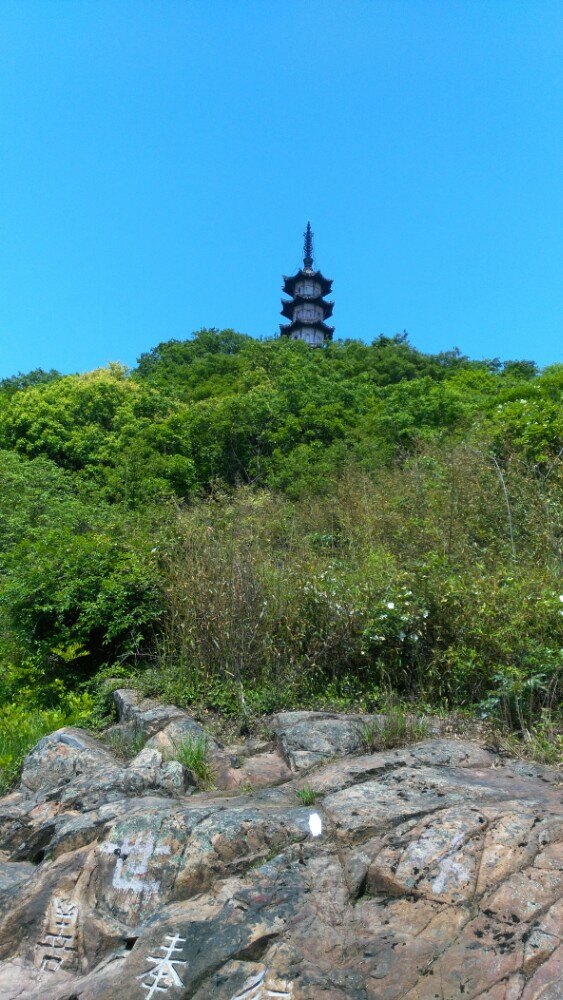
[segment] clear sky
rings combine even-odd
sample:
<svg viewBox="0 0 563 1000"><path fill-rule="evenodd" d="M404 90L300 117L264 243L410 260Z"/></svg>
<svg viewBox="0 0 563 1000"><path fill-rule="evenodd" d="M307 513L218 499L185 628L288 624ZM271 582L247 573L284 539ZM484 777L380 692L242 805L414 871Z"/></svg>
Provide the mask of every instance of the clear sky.
<svg viewBox="0 0 563 1000"><path fill-rule="evenodd" d="M562 360L561 206L563 54L563 3L552 0L113 0L0 0L0 219L0 376L39 367L81 371L117 360L128 364L162 340L185 337L200 326L232 327L260 338L278 331L282 273L291 273L300 262L303 228L310 217L315 234L316 263L334 282L336 336L366 339L407 330L414 345L425 352L457 347L474 357L532 358L542 365Z"/></svg>

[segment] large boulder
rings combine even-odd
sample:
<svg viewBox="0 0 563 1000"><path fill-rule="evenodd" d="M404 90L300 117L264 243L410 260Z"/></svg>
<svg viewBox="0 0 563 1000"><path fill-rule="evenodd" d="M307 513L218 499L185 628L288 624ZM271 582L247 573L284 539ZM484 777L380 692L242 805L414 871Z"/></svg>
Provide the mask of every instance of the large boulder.
<svg viewBox="0 0 563 1000"><path fill-rule="evenodd" d="M184 714L167 723L154 735L148 740L146 746L157 749L163 753L173 756L188 741L203 741L210 751L215 751L218 747L216 740L198 722L188 715Z"/></svg>
<svg viewBox="0 0 563 1000"><path fill-rule="evenodd" d="M279 713L273 717L273 728L276 734L281 751L291 768L296 771L304 770L337 756L343 756L359 751L364 747L367 731L371 727L383 726L385 722L385 715L349 715L325 712L296 711Z"/></svg>
<svg viewBox="0 0 563 1000"><path fill-rule="evenodd" d="M142 735L148 739L153 736L174 720L184 719L187 714L174 705L163 705L154 699L142 699L135 689L118 689L113 692L113 697L117 710L120 723L129 724L134 732Z"/></svg>
<svg viewBox="0 0 563 1000"><path fill-rule="evenodd" d="M34 749L25 759L21 780L23 788L32 792L51 790L70 783L78 777L98 774L102 771L109 772L116 770L117 766L115 759L107 749L97 740L80 729L72 728L63 728L40 740Z"/></svg>
<svg viewBox="0 0 563 1000"><path fill-rule="evenodd" d="M222 790L238 790L249 791L275 785L288 781L292 776L292 772L281 755L275 751L268 751L247 756L227 751L216 751L211 756L215 787Z"/></svg>
<svg viewBox="0 0 563 1000"><path fill-rule="evenodd" d="M563 791L560 771L508 761L472 742L439 738L380 753L366 753L357 737L361 717L314 713L282 713L275 718L277 738L286 761L267 743L209 749L220 790L197 792L188 773L153 739L126 767L80 730L62 731L38 745L24 771L26 785L0 802L0 993L2 1000L153 1000L157 997L200 1000L436 1000L561 1000L563 975ZM184 719L170 719L160 732Z"/></svg>

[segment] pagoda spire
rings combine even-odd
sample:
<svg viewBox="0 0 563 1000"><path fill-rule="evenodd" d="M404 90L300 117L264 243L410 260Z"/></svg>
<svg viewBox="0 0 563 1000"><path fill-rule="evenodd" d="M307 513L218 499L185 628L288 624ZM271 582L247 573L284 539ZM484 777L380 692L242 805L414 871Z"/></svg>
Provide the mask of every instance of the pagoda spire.
<svg viewBox="0 0 563 1000"><path fill-rule="evenodd" d="M305 269L312 269L313 259L313 234L311 228L310 221L308 221L305 233L304 234L304 265Z"/></svg>

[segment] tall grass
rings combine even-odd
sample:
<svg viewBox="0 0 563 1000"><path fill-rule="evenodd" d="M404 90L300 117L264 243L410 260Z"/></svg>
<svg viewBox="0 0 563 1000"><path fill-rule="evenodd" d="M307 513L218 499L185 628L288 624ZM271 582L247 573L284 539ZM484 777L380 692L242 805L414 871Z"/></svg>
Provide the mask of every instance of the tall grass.
<svg viewBox="0 0 563 1000"><path fill-rule="evenodd" d="M215 775L211 760L208 740L204 737L189 737L174 746L172 757L178 761L194 775L198 786L202 791L212 789Z"/></svg>
<svg viewBox="0 0 563 1000"><path fill-rule="evenodd" d="M479 705L483 714L494 714L520 730L544 708L559 709L563 671L563 604L560 600L563 478L560 461L544 477L515 459L498 465L483 446L426 446L415 455L373 474L351 467L327 495L294 504L268 492L242 488L178 511L174 542L165 560L167 610L158 645L157 665L147 683L183 704L196 701L237 714L327 701L378 706L391 690L403 699L420 699L447 707Z"/></svg>

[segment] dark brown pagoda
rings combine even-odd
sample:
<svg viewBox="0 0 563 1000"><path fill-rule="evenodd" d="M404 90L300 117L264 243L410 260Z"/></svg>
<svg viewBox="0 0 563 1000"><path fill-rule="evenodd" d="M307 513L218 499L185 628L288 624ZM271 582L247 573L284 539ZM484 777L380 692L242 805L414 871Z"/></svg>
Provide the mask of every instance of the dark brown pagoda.
<svg viewBox="0 0 563 1000"><path fill-rule="evenodd" d="M333 337L334 327L326 325L325 320L332 315L334 303L325 301L325 296L331 292L332 280L325 278L320 271L313 270L313 234L309 221L304 236L304 266L295 276L289 277L284 276L283 292L292 298L282 301L282 315L290 320L289 324L280 324L280 335L296 340L301 340L314 347L321 346Z"/></svg>

